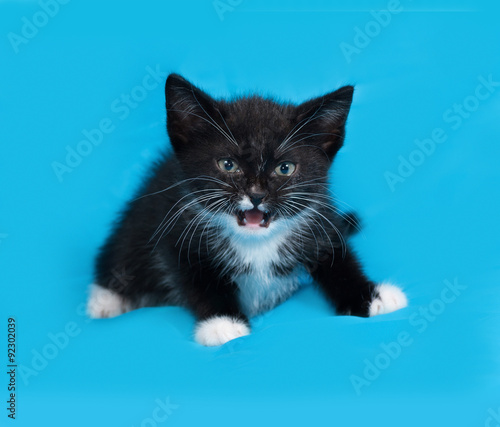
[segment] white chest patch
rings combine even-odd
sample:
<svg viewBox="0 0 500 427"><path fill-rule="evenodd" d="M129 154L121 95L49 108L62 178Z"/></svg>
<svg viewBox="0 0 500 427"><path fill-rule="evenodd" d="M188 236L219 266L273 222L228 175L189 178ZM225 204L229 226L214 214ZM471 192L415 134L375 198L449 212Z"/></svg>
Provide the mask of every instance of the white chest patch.
<svg viewBox="0 0 500 427"><path fill-rule="evenodd" d="M233 217L226 218L223 234L228 237L229 247L225 256L220 261L227 266L229 266L242 273L237 273L232 277L239 289L241 309L249 316L253 316L261 312L272 308L289 297L300 287L302 274L304 268L298 265L290 275L285 276L275 275L273 266L293 263L297 262L296 258L290 259L292 255L287 251L283 252L284 245L290 245L292 241L294 232L293 223L284 220L272 222L268 228L249 232L243 227L239 227Z"/></svg>
<svg viewBox="0 0 500 427"><path fill-rule="evenodd" d="M301 285L299 267L293 273L287 276L277 276L271 275L268 270L252 271L252 273L240 275L234 278L239 288L240 292L239 300L242 310L249 316L253 316L267 310L271 309L281 302L285 300L298 290Z"/></svg>

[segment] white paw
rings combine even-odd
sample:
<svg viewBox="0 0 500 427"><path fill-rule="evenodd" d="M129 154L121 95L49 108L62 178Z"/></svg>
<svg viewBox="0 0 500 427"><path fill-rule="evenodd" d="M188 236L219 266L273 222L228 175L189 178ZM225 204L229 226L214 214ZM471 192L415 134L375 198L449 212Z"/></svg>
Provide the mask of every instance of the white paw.
<svg viewBox="0 0 500 427"><path fill-rule="evenodd" d="M369 308L369 317L392 312L398 310L407 306L408 304L407 298L401 289L394 285L387 283L382 283L376 287L379 294L379 296L372 301Z"/></svg>
<svg viewBox="0 0 500 427"><path fill-rule="evenodd" d="M105 318L114 317L124 313L130 310L128 303L122 296L108 289L102 287L96 284L92 284L91 287L90 296L87 305L87 314L92 318Z"/></svg>
<svg viewBox="0 0 500 427"><path fill-rule="evenodd" d="M229 341L242 336L248 335L250 331L249 327L242 321L228 316L216 316L200 322L198 324L195 331L195 340L200 344L207 346L216 346L221 345Z"/></svg>

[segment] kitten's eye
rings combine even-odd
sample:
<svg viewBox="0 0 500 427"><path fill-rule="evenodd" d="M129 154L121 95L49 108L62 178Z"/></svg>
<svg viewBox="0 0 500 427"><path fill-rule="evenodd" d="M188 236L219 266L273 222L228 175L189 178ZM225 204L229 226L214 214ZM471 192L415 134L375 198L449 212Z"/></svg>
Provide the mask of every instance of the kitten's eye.
<svg viewBox="0 0 500 427"><path fill-rule="evenodd" d="M240 172L240 170L238 164L233 160L228 158L226 159L222 159L218 161L218 165L221 170L225 172L231 173Z"/></svg>
<svg viewBox="0 0 500 427"><path fill-rule="evenodd" d="M280 176L288 176L292 175L296 168L295 164L291 162L282 162L282 163L278 165L275 169L276 174Z"/></svg>

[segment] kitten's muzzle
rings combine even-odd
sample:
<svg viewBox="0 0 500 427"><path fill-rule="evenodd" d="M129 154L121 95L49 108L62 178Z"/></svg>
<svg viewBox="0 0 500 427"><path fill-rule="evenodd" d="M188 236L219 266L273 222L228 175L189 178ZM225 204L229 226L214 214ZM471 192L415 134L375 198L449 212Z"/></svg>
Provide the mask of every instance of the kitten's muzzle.
<svg viewBox="0 0 500 427"><path fill-rule="evenodd" d="M239 226L256 227L268 227L271 220L271 215L269 211L262 211L256 208L245 210L238 210L236 214L237 221Z"/></svg>

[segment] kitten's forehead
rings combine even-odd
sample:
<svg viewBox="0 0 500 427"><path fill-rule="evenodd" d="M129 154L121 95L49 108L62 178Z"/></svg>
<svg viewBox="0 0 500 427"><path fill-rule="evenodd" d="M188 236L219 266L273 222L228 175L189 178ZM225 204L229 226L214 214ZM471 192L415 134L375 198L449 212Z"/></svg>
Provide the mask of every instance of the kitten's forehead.
<svg viewBox="0 0 500 427"><path fill-rule="evenodd" d="M293 126L293 118L294 106L279 104L271 100L255 96L253 97L240 99L226 104L227 112L227 123L237 142L248 147L243 147L243 150L250 149L261 151L265 155L268 150L273 146L277 147L281 141L286 136Z"/></svg>

